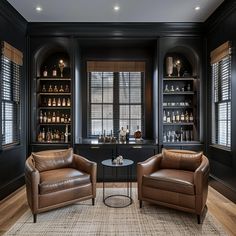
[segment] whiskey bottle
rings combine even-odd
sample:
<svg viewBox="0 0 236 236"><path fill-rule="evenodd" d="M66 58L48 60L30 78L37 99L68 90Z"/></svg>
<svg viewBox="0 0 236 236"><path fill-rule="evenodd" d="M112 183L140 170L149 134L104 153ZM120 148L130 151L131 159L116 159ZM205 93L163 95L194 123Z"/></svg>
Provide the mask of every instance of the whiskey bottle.
<svg viewBox="0 0 236 236"><path fill-rule="evenodd" d="M140 131L138 124L137 127L137 128L135 132L134 133L134 138L137 139L141 139L142 135L141 129Z"/></svg>
<svg viewBox="0 0 236 236"><path fill-rule="evenodd" d="M43 123L47 123L47 116L46 112L44 112L43 121Z"/></svg>
<svg viewBox="0 0 236 236"><path fill-rule="evenodd" d="M60 85L59 93L60 92L64 92L63 85Z"/></svg>
<svg viewBox="0 0 236 236"><path fill-rule="evenodd" d="M58 91L57 85L55 85L53 90L56 94Z"/></svg>
<svg viewBox="0 0 236 236"><path fill-rule="evenodd" d="M49 91L49 93L53 92L52 85L49 85L48 93Z"/></svg>
<svg viewBox="0 0 236 236"><path fill-rule="evenodd" d="M49 112L48 111L47 123L51 123L52 121L51 113Z"/></svg>
<svg viewBox="0 0 236 236"><path fill-rule="evenodd" d="M189 122L193 122L194 118L193 119L193 115L191 111L189 118Z"/></svg>
<svg viewBox="0 0 236 236"><path fill-rule="evenodd" d="M55 77L57 76L57 69L55 64L52 71L52 76Z"/></svg>
<svg viewBox="0 0 236 236"><path fill-rule="evenodd" d="M174 111L172 111L172 115L171 119L172 123L175 123L176 122L175 115Z"/></svg>
<svg viewBox="0 0 236 236"><path fill-rule="evenodd" d="M40 123L43 123L43 114L41 109L39 119Z"/></svg>
<svg viewBox="0 0 236 236"><path fill-rule="evenodd" d="M66 106L66 101L64 97L62 101L62 106Z"/></svg>
<svg viewBox="0 0 236 236"><path fill-rule="evenodd" d="M54 98L53 97L52 106L56 106L56 99Z"/></svg>
<svg viewBox="0 0 236 236"><path fill-rule="evenodd" d="M68 123L68 115L66 114L64 119L64 123Z"/></svg>
<svg viewBox="0 0 236 236"><path fill-rule="evenodd" d="M63 123L65 122L64 114L62 114L61 117L60 122Z"/></svg>
<svg viewBox="0 0 236 236"><path fill-rule="evenodd" d="M56 117L55 112L53 112L52 119L52 123L56 123Z"/></svg>
<svg viewBox="0 0 236 236"><path fill-rule="evenodd" d="M189 122L189 116L188 111L186 111L185 116L185 122Z"/></svg>
<svg viewBox="0 0 236 236"><path fill-rule="evenodd" d="M47 67L45 65L43 73L43 77L47 77L48 75Z"/></svg>
<svg viewBox="0 0 236 236"><path fill-rule="evenodd" d="M181 112L180 121L183 122L185 121L185 117L183 112Z"/></svg>
<svg viewBox="0 0 236 236"><path fill-rule="evenodd" d="M56 123L60 123L60 116L59 112L57 112L56 121Z"/></svg>
<svg viewBox="0 0 236 236"><path fill-rule="evenodd" d="M167 115L166 122L169 123L171 123L171 119L169 111L168 110Z"/></svg>
<svg viewBox="0 0 236 236"><path fill-rule="evenodd" d="M180 117L179 112L177 109L175 118L176 122L179 122L180 121Z"/></svg>
<svg viewBox="0 0 236 236"><path fill-rule="evenodd" d="M42 141L45 141L45 129L43 127L42 134Z"/></svg>
<svg viewBox="0 0 236 236"><path fill-rule="evenodd" d="M59 98L58 97L57 106L61 106L61 99Z"/></svg>
<svg viewBox="0 0 236 236"><path fill-rule="evenodd" d="M46 91L45 83L42 88L42 92L45 93Z"/></svg>
<svg viewBox="0 0 236 236"><path fill-rule="evenodd" d="M71 102L69 97L67 100L67 105L68 107L71 106Z"/></svg>
<svg viewBox="0 0 236 236"><path fill-rule="evenodd" d="M167 111L163 110L163 122L166 123L167 121L166 112Z"/></svg>
<svg viewBox="0 0 236 236"><path fill-rule="evenodd" d="M48 100L48 106L52 106L52 101L50 97Z"/></svg>

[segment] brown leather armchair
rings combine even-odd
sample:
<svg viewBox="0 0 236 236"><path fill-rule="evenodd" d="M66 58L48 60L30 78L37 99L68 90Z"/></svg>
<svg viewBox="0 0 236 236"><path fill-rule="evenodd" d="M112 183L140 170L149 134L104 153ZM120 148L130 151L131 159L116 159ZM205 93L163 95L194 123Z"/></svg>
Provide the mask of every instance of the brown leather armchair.
<svg viewBox="0 0 236 236"><path fill-rule="evenodd" d="M206 204L208 189L209 163L208 159L203 154L190 151L180 150L167 150L163 149L163 152L137 164L138 195L138 197L140 204L140 209L142 206L142 201L146 201L188 212L197 214L198 223L200 224L203 211Z"/></svg>
<svg viewBox="0 0 236 236"><path fill-rule="evenodd" d="M88 199L92 199L93 206L96 195L96 186L97 164L82 157L74 154L72 149L67 149L65 150L53 150L34 153L26 160L25 169L25 174L27 197L28 203L33 214L35 223L37 219L37 214L46 211L67 205L79 201Z"/></svg>

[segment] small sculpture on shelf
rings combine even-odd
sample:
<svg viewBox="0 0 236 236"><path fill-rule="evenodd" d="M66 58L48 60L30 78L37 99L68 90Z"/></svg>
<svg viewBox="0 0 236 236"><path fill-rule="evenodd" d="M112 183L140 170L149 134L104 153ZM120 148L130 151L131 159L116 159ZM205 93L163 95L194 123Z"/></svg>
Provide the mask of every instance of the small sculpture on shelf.
<svg viewBox="0 0 236 236"><path fill-rule="evenodd" d="M63 76L63 70L65 66L65 64L63 60L61 60L63 59L59 60L59 65L61 76L62 78Z"/></svg>
<svg viewBox="0 0 236 236"><path fill-rule="evenodd" d="M166 72L169 78L172 74L173 72L173 57L167 57L166 60Z"/></svg>

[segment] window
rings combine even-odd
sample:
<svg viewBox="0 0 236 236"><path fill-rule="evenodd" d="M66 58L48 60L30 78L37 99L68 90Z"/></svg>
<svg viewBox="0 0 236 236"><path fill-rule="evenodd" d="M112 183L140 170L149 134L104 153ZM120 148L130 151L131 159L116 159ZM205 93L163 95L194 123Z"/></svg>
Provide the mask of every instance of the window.
<svg viewBox="0 0 236 236"><path fill-rule="evenodd" d="M88 129L88 136L90 137L102 134L104 130L109 134L113 132L116 136L121 127L126 128L128 124L131 136L138 127L143 130L144 123L143 116L143 94L144 74L145 62L93 62L91 61L87 63L88 79L89 108Z"/></svg>
<svg viewBox="0 0 236 236"><path fill-rule="evenodd" d="M3 147L12 145L16 145L20 143L20 81L22 73L22 53L5 42L3 42L2 44L1 63L1 68L0 72L1 78L1 135L1 146Z"/></svg>
<svg viewBox="0 0 236 236"><path fill-rule="evenodd" d="M211 54L212 82L212 126L212 143L218 145L224 146L225 148L230 149L231 147L231 63L230 46L229 41L212 51Z"/></svg>

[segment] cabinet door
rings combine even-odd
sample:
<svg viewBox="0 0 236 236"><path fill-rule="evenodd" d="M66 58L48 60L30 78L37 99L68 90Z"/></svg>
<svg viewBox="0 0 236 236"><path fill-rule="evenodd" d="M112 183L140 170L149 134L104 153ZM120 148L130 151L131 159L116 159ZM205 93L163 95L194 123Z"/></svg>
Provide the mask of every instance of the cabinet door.
<svg viewBox="0 0 236 236"><path fill-rule="evenodd" d="M101 162L106 159L111 159L114 154L115 156L115 146L113 145L104 145L98 144L100 145L95 145L87 144L89 145L82 144L80 145L76 145L75 148L75 153L80 155L88 159L89 160L97 163L97 181L100 182L103 180L103 168ZM104 176L104 180L107 181L113 181L112 174L112 170L111 168L107 168L106 171L106 176Z"/></svg>
<svg viewBox="0 0 236 236"><path fill-rule="evenodd" d="M157 146L155 145L140 145L134 144L136 145L118 145L117 150L117 155L121 155L126 159L130 159L134 161L133 167L132 170L132 180L136 180L137 178L137 163L143 161L156 154L157 154ZM120 174L120 179L121 181L126 179L126 173L124 169Z"/></svg>

